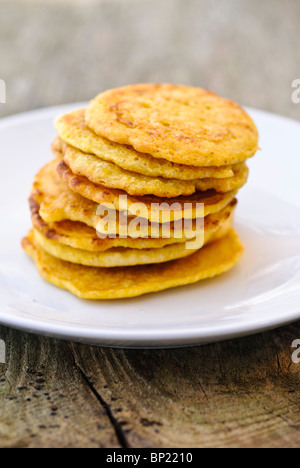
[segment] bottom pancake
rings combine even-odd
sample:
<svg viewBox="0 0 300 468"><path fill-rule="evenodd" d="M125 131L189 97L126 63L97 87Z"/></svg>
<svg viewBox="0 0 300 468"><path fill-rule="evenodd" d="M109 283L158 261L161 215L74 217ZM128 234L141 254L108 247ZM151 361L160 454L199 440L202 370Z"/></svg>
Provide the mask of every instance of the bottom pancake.
<svg viewBox="0 0 300 468"><path fill-rule="evenodd" d="M160 291L171 288L190 284L222 274L229 270L238 263L242 256L244 249L235 231L231 229L227 235L185 258L162 264L115 268L111 269L90 267L74 264L55 258L44 251L35 241L33 232L23 240L22 245L27 254L33 258L41 276L49 282L76 295L81 298L97 300L102 299L117 299L135 297L148 293Z"/></svg>

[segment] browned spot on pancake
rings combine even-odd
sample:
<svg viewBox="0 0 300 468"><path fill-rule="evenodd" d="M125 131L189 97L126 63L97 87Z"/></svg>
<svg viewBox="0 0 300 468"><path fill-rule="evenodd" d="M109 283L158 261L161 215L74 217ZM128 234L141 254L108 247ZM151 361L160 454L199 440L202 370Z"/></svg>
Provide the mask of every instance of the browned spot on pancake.
<svg viewBox="0 0 300 468"><path fill-rule="evenodd" d="M58 237L56 232L54 231L56 230L50 229L45 232L45 237L47 237L49 239L54 239Z"/></svg>

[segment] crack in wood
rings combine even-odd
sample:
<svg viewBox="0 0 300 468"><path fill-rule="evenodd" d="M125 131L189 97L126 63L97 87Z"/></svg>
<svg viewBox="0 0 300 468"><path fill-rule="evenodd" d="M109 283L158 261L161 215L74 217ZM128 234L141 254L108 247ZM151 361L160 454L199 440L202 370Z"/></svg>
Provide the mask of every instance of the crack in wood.
<svg viewBox="0 0 300 468"><path fill-rule="evenodd" d="M280 360L279 354L276 342L275 341L273 335L271 338L274 348L276 356L278 369L280 373L281 372L282 374L282 370Z"/></svg>
<svg viewBox="0 0 300 468"><path fill-rule="evenodd" d="M91 391L94 395L105 411L114 429L117 438L122 448L130 448L130 445L123 430L121 425L118 421L114 416L108 404L99 393L91 382L88 377L83 370L77 363L75 357L73 356L74 361L74 365Z"/></svg>
<svg viewBox="0 0 300 468"><path fill-rule="evenodd" d="M288 425L289 427L298 431L300 430L300 425L297 425L290 422L287 418L282 415L275 412L274 411L263 406L263 408L267 414L271 415L271 416L279 419Z"/></svg>

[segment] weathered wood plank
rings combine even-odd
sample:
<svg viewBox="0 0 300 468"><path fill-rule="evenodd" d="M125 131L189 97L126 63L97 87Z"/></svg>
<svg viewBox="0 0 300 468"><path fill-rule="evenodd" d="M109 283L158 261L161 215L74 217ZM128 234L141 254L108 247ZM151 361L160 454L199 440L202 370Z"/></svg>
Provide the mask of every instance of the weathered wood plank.
<svg viewBox="0 0 300 468"><path fill-rule="evenodd" d="M0 328L0 336L8 344L8 356L7 365L0 365L0 447L20 446L31 447L95 447L206 447L298 447L300 438L300 367L291 362L292 342L300 336L300 323L272 332L218 344L201 347L172 350L113 350L66 343Z"/></svg>
<svg viewBox="0 0 300 468"><path fill-rule="evenodd" d="M124 423L127 432L126 436L131 446L178 447L255 447L299 446L300 431L300 394L299 390L300 368L291 362L291 343L300 333L299 324L274 332L209 346L176 350L134 351L108 350L75 346L76 360L86 373L92 375L96 388L99 387L107 400L113 398L112 409Z"/></svg>
<svg viewBox="0 0 300 468"><path fill-rule="evenodd" d="M83 446L96 447L120 447L117 436L104 408L91 391L74 363L72 352L69 344L49 339L45 339L10 330L0 327L0 336L7 344L7 365L0 364L0 447L79 447Z"/></svg>

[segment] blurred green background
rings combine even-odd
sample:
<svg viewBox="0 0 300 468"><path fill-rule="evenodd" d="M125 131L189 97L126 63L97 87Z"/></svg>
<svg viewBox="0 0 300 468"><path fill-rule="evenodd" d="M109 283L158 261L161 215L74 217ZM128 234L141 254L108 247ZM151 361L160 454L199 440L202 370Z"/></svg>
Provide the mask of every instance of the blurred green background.
<svg viewBox="0 0 300 468"><path fill-rule="evenodd" d="M155 0L36 0L0 1L0 79L5 80L7 88L7 103L0 105L0 116L41 107L90 99L104 89L136 82L170 82L201 86L215 91L224 96L233 98L243 104L276 112L300 119L300 106L292 103L292 81L300 77L300 0Z"/></svg>

